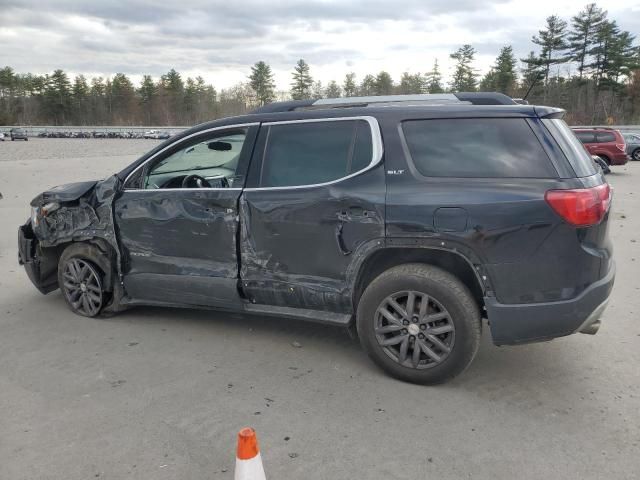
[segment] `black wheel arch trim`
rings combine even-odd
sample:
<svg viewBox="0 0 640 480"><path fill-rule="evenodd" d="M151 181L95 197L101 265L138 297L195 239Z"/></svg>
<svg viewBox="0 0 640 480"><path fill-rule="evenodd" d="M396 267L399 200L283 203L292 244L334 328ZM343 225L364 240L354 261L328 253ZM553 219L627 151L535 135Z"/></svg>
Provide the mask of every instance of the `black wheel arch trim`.
<svg viewBox="0 0 640 480"><path fill-rule="evenodd" d="M475 251L463 243L441 238L397 237L389 237L371 240L360 245L353 253L353 259L347 271L347 280L351 293L354 310L357 306L357 296L363 292L356 291L364 271L364 267L371 256L383 250L395 249L399 250L422 249L433 251L442 251L455 255L464 261L473 272L477 283L485 297L493 297L493 287L488 273L484 267L485 263Z"/></svg>

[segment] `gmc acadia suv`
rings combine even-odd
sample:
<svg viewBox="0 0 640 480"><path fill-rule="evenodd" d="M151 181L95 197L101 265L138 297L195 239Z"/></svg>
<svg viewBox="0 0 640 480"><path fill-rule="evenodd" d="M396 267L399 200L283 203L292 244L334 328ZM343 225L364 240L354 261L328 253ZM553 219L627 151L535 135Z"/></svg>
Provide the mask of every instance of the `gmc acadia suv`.
<svg viewBox="0 0 640 480"><path fill-rule="evenodd" d="M355 328L364 349L379 366L398 379L425 384L443 382L465 370L479 347L482 319L487 318L495 345L541 341L578 332L595 333L615 279L608 225L611 191L602 174L563 120L563 110L518 104L502 94L454 94L306 100L271 104L245 116L217 120L194 127L165 142L110 178L59 186L41 194L32 201L32 216L19 230L19 257L34 285L45 294L60 287L72 311L90 318L140 304L211 308L314 321Z"/></svg>

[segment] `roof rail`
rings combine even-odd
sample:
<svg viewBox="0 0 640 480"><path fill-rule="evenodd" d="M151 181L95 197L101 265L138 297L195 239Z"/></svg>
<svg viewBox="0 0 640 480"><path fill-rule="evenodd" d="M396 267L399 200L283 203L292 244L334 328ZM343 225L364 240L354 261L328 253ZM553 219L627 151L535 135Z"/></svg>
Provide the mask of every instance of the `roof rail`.
<svg viewBox="0 0 640 480"><path fill-rule="evenodd" d="M515 101L506 95L494 92L462 92L458 93L424 94L402 95L370 96L299 100L272 103L259 108L250 113L271 113L310 109L344 108L353 107L380 106L389 106L400 105L404 106L433 105L467 104L480 105L516 105Z"/></svg>

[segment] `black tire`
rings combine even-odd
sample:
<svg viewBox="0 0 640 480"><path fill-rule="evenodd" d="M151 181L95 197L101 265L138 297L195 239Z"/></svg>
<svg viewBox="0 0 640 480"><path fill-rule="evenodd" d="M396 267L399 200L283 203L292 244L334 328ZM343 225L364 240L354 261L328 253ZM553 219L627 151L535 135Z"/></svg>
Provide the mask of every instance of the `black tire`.
<svg viewBox="0 0 640 480"><path fill-rule="evenodd" d="M99 252L96 248L91 245L82 243L73 243L65 249L59 259L58 266L58 285L69 308L78 315L89 317L95 317L99 315L104 307L108 304L109 294L105 289L104 280L104 272L94 259Z"/></svg>
<svg viewBox="0 0 640 480"><path fill-rule="evenodd" d="M601 154L597 155L604 160L607 165L610 166L611 166L611 160L605 155L599 155Z"/></svg>
<svg viewBox="0 0 640 480"><path fill-rule="evenodd" d="M640 161L640 148L636 148L632 153L631 158L636 161Z"/></svg>
<svg viewBox="0 0 640 480"><path fill-rule="evenodd" d="M462 373L472 361L479 347L481 332L481 321L479 308L467 287L451 274L439 268L423 264L405 264L387 270L372 281L361 296L357 309L356 324L361 344L373 361L390 375L404 381L420 384L436 384L445 382ZM400 332L380 334L385 328L399 328L387 320L387 316L380 313L387 301L400 292L412 293L412 311L426 299L425 313L429 310L437 313L425 314L423 318L434 318L448 313L447 322L454 327L451 333L435 334L444 346L450 347L447 353L443 349L440 362L428 357L421 349L429 343L433 354L438 344L433 343L420 332L403 328ZM387 342L385 335L409 336L408 347L404 347L405 363L400 362L401 353L394 357L390 346L381 346L380 342ZM424 333L433 338L428 332L435 332L440 328L436 322L426 324ZM419 328L423 328L416 315L409 312ZM417 367L413 357L419 341ZM408 348L412 350L411 359L406 358ZM408 311L409 298L403 308ZM395 319L404 323L403 316ZM418 294L422 295L419 300L415 300ZM400 353L405 341L399 347ZM402 297L398 295L398 305Z"/></svg>

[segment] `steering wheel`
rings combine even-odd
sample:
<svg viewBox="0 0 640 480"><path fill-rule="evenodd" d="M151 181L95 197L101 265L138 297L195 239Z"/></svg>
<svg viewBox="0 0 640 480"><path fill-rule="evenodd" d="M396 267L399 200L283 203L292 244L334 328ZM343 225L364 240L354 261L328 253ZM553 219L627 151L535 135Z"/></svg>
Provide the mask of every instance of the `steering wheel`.
<svg viewBox="0 0 640 480"><path fill-rule="evenodd" d="M203 177L195 174L191 174L184 177L182 181L181 188L211 188L211 186L207 180Z"/></svg>

